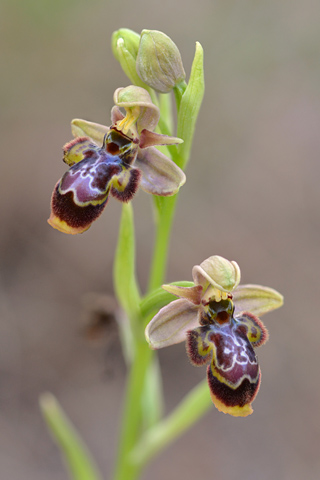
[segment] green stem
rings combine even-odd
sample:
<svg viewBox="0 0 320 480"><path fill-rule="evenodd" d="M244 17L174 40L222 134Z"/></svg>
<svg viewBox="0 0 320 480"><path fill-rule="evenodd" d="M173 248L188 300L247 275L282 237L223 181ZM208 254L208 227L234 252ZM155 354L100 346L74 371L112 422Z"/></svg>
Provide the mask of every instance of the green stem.
<svg viewBox="0 0 320 480"><path fill-rule="evenodd" d="M131 454L132 459L137 465L142 466L149 462L152 458L171 443L179 436L193 425L199 418L205 414L212 405L208 387L207 381L203 381L196 386L181 402L171 414L144 434L134 449Z"/></svg>
<svg viewBox="0 0 320 480"><path fill-rule="evenodd" d="M144 391L145 379L152 356L153 352L149 348L145 341L137 343L136 348L135 356L128 378L124 409L122 420L122 429L121 427L118 455L115 469L114 480L133 480L137 478L141 470L142 466L132 461L128 453L133 449L137 439L141 433L142 418L141 403L141 393Z"/></svg>
<svg viewBox="0 0 320 480"><path fill-rule="evenodd" d="M177 194L166 198L155 198L157 209L156 234L153 257L148 288L148 293L159 287L163 283L166 270L169 247L170 236L177 198Z"/></svg>

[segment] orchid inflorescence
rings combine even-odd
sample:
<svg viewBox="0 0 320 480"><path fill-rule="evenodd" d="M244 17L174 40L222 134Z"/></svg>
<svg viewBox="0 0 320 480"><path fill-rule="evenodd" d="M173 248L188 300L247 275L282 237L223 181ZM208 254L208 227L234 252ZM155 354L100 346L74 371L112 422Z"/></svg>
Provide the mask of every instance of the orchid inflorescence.
<svg viewBox="0 0 320 480"><path fill-rule="evenodd" d="M159 31L143 30L141 35L128 29L120 29L112 35L112 51L130 81L130 86L115 89L110 127L80 119L71 121L72 140L63 147L63 160L69 168L55 186L52 196L49 225L64 233L75 234L84 233L101 214L111 196L123 203L118 243L115 255L113 273L115 294L125 315L117 315L121 344L129 371L128 384L115 476L115 480L135 480L147 461L200 417L213 403L220 411L235 416L245 417L253 412L251 405L259 390L261 375L255 348L264 344L268 338L268 332L259 318L263 314L280 307L284 301L281 294L271 288L250 284L240 285L240 269L237 263L214 254L192 269L193 282L179 282L163 285L171 230L178 191L186 180L184 171L189 160L196 121L204 94L203 51L198 41L188 83L178 47L168 36ZM196 366L207 365L207 384L204 380L185 397L168 418L163 419L161 410L162 398L160 371L153 351L184 341L191 364ZM155 243L147 292L143 296L136 277L134 223L131 202L139 187L154 198ZM62 449L72 471L82 473L74 479L86 478L101 480L81 444L70 429L51 396L43 409L49 425ZM176 130L172 113L171 91L174 95L176 110ZM86 473L81 472L85 463Z"/></svg>

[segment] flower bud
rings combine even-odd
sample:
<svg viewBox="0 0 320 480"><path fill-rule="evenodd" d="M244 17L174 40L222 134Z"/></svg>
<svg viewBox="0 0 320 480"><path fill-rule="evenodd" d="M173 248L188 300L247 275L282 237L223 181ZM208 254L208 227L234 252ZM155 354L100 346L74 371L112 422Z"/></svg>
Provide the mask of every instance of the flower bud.
<svg viewBox="0 0 320 480"><path fill-rule="evenodd" d="M123 28L114 32L112 36L112 50L115 57L119 62L124 72L128 77L131 81L131 82L140 86L145 86L138 76L136 69L136 60L138 53L139 44L140 38L139 34L129 29Z"/></svg>
<svg viewBox="0 0 320 480"><path fill-rule="evenodd" d="M141 34L139 49L137 59L136 67L138 75L144 82L155 90L161 93L168 93L174 87L185 79L185 74L180 53L174 42L166 35L160 31L152 30L143 30Z"/></svg>

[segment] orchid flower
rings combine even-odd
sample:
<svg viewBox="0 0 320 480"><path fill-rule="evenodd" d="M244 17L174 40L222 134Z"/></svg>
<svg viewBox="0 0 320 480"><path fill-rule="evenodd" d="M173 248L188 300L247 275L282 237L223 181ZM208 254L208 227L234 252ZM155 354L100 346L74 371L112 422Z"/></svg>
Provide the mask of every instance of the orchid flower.
<svg viewBox="0 0 320 480"><path fill-rule="evenodd" d="M110 194L122 202L127 202L132 199L139 186L145 191L154 195L167 196L175 194L185 182L185 174L172 160L156 149L154 145L169 145L181 143L180 139L153 132L160 118L159 108L152 103L148 92L142 88L132 85L125 88L119 88L115 91L114 98L115 105L111 113L112 125L109 127L79 119L73 120L71 126L75 139L64 146L64 161L70 168L56 185L52 196L51 215L48 221L51 226L65 233L75 234L85 232L101 214L107 203ZM124 108L126 115L122 114L120 108Z"/></svg>
<svg viewBox="0 0 320 480"><path fill-rule="evenodd" d="M185 341L188 355L192 365L203 365L208 363L207 376L212 401L220 411L236 416L247 416L253 412L251 404L259 390L261 375L257 357L254 348L262 345L268 340L268 332L258 316L279 307L283 304L283 296L271 288L255 285L240 285L240 268L236 262L227 260L219 256L212 256L193 268L192 272L194 283L193 287L181 287L174 285L163 285L164 289L180 298L163 307L146 327L146 337L152 349L157 349Z"/></svg>

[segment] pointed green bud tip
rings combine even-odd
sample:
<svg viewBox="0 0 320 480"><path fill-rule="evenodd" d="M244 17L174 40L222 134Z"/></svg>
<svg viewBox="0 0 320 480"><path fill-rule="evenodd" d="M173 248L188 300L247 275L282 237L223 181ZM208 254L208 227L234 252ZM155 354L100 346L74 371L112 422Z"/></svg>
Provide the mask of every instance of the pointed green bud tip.
<svg viewBox="0 0 320 480"><path fill-rule="evenodd" d="M140 78L149 86L161 93L168 93L178 84L182 82L185 78L185 74L180 53L175 43L166 35L160 31L152 30L143 30L141 34L136 66L137 72Z"/></svg>
<svg viewBox="0 0 320 480"><path fill-rule="evenodd" d="M125 51L130 54L130 55L135 63L136 58L137 58L140 39L140 35L129 29L123 28L116 31L112 34L112 50L115 57L120 63L123 56L123 52Z"/></svg>
<svg viewBox="0 0 320 480"><path fill-rule="evenodd" d="M146 86L141 80L138 75L136 69L136 60L138 53L139 44L140 40L140 35L129 29L123 28L118 30L113 33L112 38L111 44L113 53L116 59L120 64L122 69L127 76L131 81L134 84L144 87Z"/></svg>

